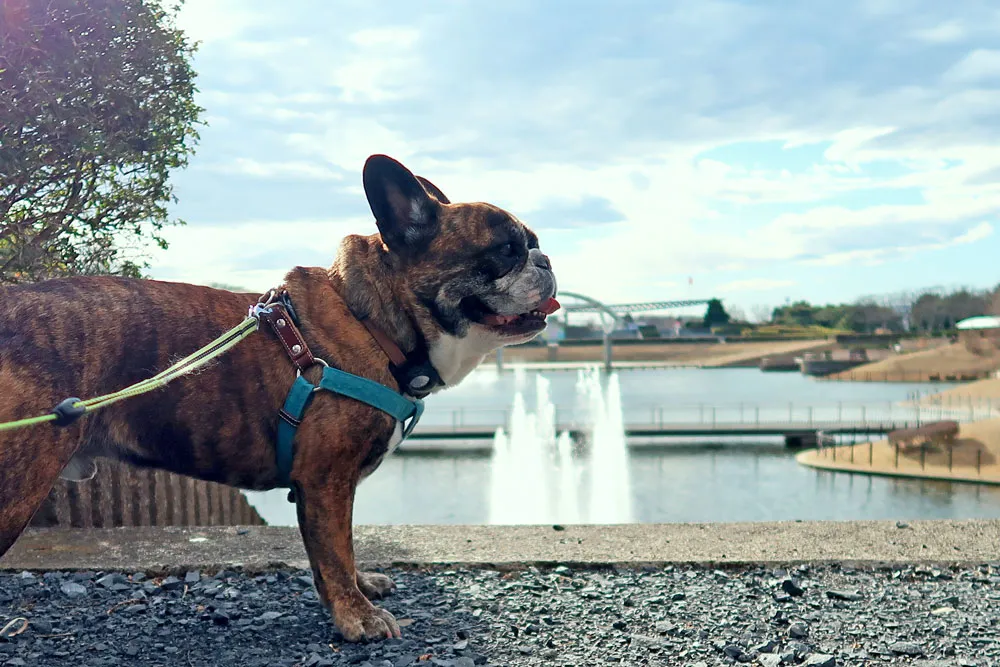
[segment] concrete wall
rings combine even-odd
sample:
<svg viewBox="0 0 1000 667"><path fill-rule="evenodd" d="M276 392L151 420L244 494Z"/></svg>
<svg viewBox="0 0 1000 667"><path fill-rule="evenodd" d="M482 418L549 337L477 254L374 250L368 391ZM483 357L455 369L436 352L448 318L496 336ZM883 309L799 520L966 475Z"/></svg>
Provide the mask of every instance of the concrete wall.
<svg viewBox="0 0 1000 667"><path fill-rule="evenodd" d="M265 525L263 520L238 489L159 471L142 469L103 459L98 461L98 473L92 480L78 483L59 480L32 520L30 526L41 527L92 528L130 526L184 526Z"/></svg>

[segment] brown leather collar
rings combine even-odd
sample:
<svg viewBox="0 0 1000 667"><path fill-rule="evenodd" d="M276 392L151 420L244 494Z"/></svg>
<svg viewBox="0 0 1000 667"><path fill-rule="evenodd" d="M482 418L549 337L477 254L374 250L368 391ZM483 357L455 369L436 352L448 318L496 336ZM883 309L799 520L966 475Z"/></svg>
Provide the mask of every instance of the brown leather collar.
<svg viewBox="0 0 1000 667"><path fill-rule="evenodd" d="M399 385L402 392L417 398L424 398L436 388L445 385L430 360L427 347L419 345L412 353L406 354L380 329L367 318L358 318L369 332L373 339L391 361L389 369Z"/></svg>
<svg viewBox="0 0 1000 667"><path fill-rule="evenodd" d="M381 349L395 366L401 368L406 364L407 360L406 356L399 347L399 346L389 339L387 335L373 324L369 319L362 319L361 322Z"/></svg>

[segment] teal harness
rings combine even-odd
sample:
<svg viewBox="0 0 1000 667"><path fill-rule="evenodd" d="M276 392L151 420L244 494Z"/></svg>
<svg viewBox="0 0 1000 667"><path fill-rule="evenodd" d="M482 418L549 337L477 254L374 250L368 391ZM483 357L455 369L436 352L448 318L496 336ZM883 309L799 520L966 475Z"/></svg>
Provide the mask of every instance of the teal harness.
<svg viewBox="0 0 1000 667"><path fill-rule="evenodd" d="M348 373L325 365L319 385L314 385L300 375L296 378L279 413L276 454L280 487L291 488L290 478L294 456L294 437L315 392L323 390L354 399L387 413L403 425L403 439L409 436L425 410L421 399L410 399L375 381Z"/></svg>
<svg viewBox="0 0 1000 667"><path fill-rule="evenodd" d="M267 322L278 338L297 370L297 376L279 412L276 447L277 486L291 489L288 500L294 502L294 489L291 478L295 452L294 442L295 436L314 395L320 391L326 391L361 402L388 414L403 426L403 440L410 435L424 412L422 399L410 398L375 381L331 367L323 360L313 355L297 327L297 317L287 293L276 294L273 290L250 309L250 316L260 321ZM317 386L303 377L302 371L316 364L323 366L323 374Z"/></svg>

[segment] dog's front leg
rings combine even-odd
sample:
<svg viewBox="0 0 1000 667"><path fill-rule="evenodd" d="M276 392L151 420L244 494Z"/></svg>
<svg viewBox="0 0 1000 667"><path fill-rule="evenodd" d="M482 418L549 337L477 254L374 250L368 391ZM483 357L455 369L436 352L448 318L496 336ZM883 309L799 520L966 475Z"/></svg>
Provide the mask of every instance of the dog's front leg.
<svg viewBox="0 0 1000 667"><path fill-rule="evenodd" d="M354 496L358 479L331 475L312 484L301 482L296 492L299 526L313 571L317 592L331 613L336 625L346 640L351 642L400 637L400 630L392 614L371 604L358 586L359 573L356 569L353 548L352 519Z"/></svg>

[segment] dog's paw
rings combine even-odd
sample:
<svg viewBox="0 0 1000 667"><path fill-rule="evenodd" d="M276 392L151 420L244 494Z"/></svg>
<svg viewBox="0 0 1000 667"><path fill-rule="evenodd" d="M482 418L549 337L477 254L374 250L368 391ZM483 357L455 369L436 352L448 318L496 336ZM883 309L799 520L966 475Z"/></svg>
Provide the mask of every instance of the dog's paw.
<svg viewBox="0 0 1000 667"><path fill-rule="evenodd" d="M335 605L335 622L338 629L346 641L351 642L376 641L401 637L400 629L394 617L390 612L372 605L364 599L365 606L359 604Z"/></svg>
<svg viewBox="0 0 1000 667"><path fill-rule="evenodd" d="M357 585L361 592L370 600L375 600L384 598L393 593L396 587L392 579L385 575L373 572L365 572L357 571L356 575Z"/></svg>

